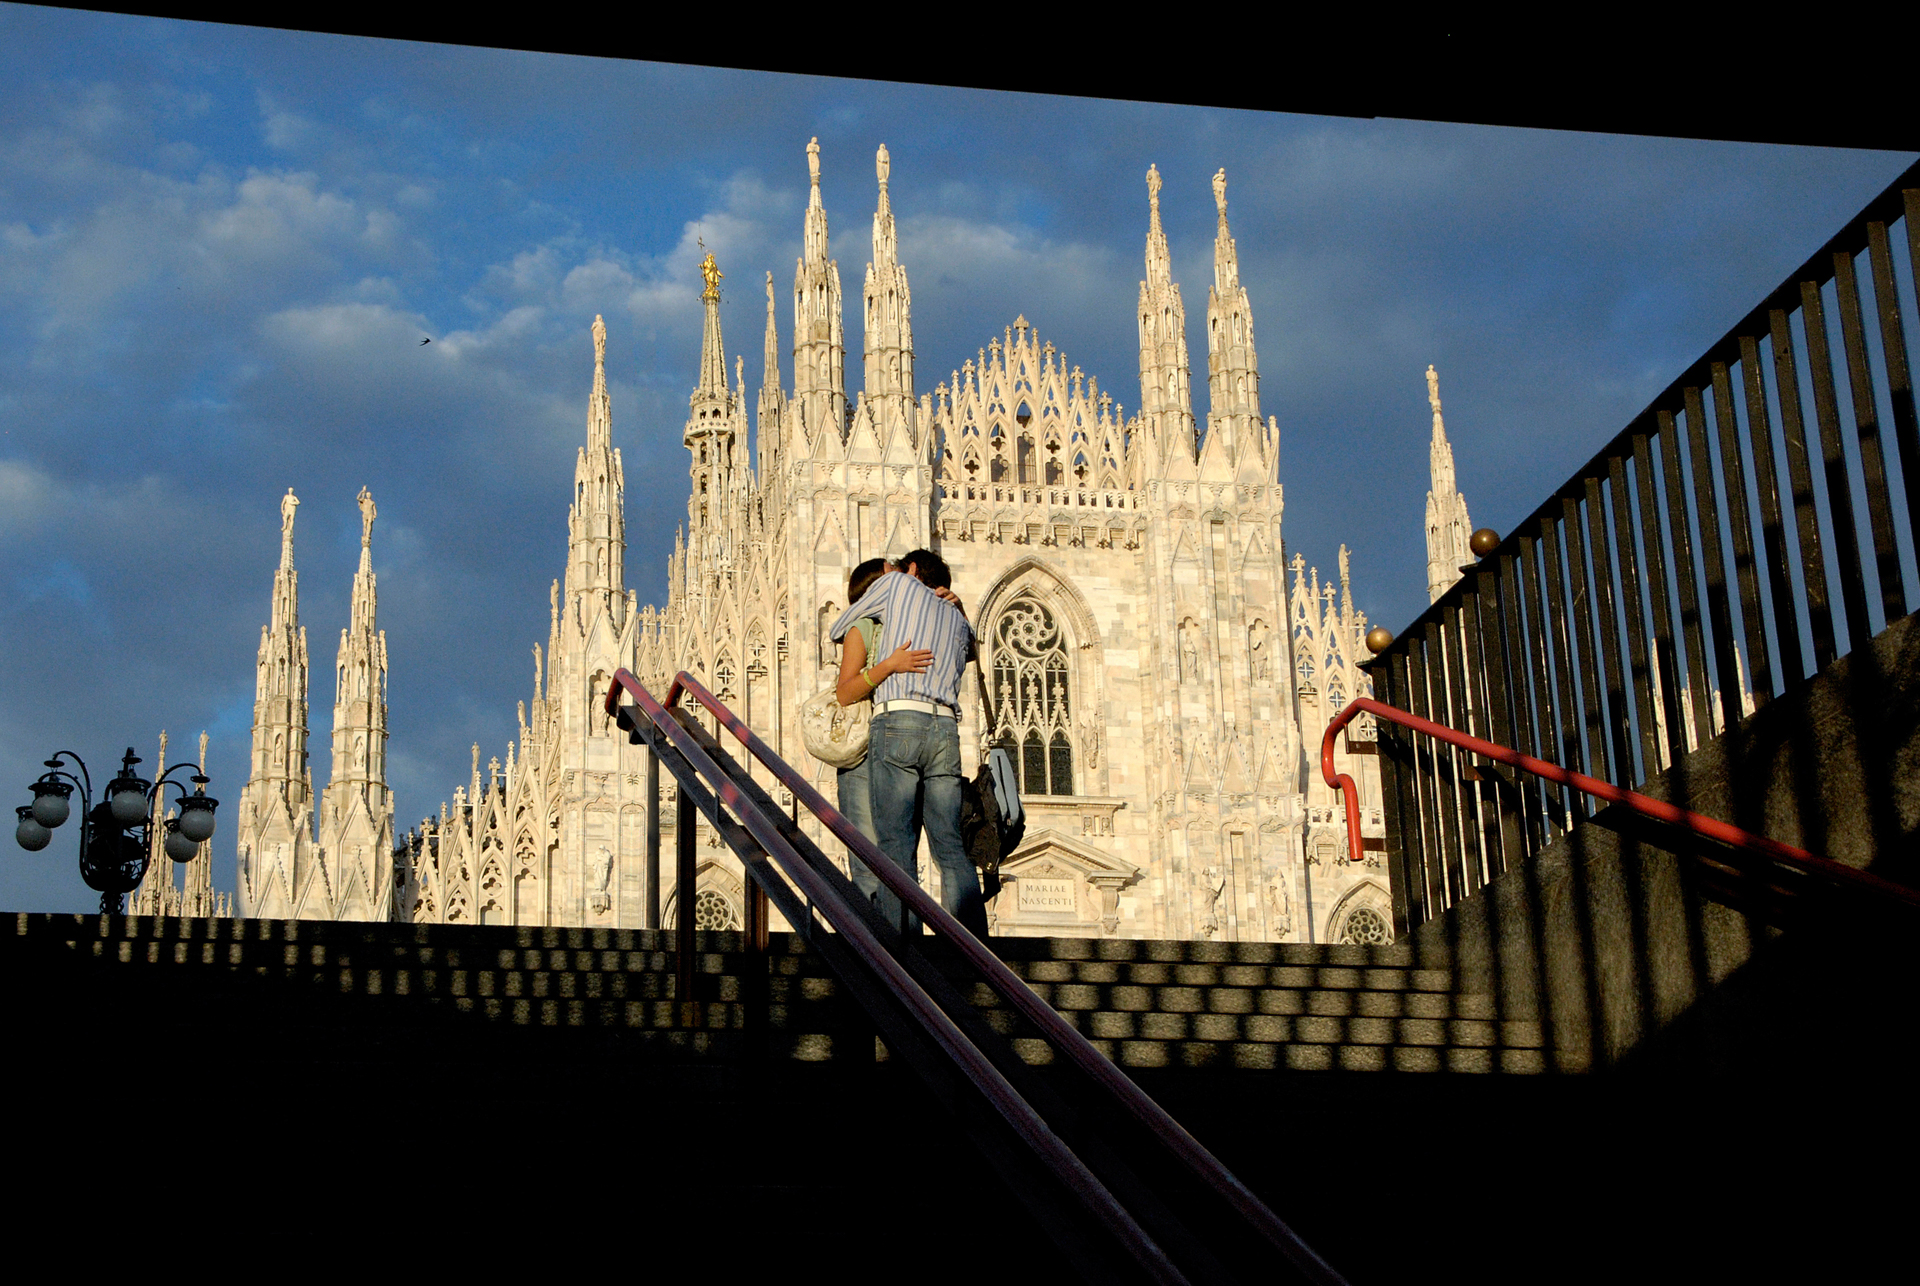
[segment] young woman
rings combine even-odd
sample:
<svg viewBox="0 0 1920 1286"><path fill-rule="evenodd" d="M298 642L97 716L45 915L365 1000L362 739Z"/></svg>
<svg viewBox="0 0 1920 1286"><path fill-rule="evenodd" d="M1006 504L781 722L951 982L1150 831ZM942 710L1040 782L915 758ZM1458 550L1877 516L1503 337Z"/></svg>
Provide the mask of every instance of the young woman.
<svg viewBox="0 0 1920 1286"><path fill-rule="evenodd" d="M850 706L862 700L869 700L881 681L893 673L923 673L930 667L932 651L912 648L911 640L904 641L888 658L870 663L881 633L880 621L863 617L843 639L837 694L841 706ZM838 769L838 808L868 839L875 839L868 784L868 762L864 758L857 766ZM881 559L869 559L854 568L848 580L848 603L857 603L880 576L896 569ZM861 860L854 858L850 862L855 885L871 899L880 886Z"/></svg>

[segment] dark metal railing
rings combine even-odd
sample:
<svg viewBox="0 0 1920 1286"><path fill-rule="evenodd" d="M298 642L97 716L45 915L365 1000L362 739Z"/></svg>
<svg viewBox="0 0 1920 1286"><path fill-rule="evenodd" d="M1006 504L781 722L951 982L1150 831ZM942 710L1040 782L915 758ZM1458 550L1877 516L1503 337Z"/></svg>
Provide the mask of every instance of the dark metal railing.
<svg viewBox="0 0 1920 1286"><path fill-rule="evenodd" d="M1420 717L1622 787L1648 779L1906 615L1920 592L1920 449L1905 318L1916 307L1914 265L1920 261L1920 164L1903 174L1666 389L1647 408L1367 666L1378 699ZM1382 779L1397 927L1402 932L1435 917L1587 817L1582 792L1541 778L1507 785L1480 771L1469 754L1398 735L1382 736Z"/></svg>
<svg viewBox="0 0 1920 1286"><path fill-rule="evenodd" d="M886 1037L928 1081L977 1094L1015 1143L1109 1240L1083 1267L1138 1274L1156 1282L1240 1279L1214 1238L1191 1227L1192 1191L1208 1196L1214 1217L1269 1251L1269 1261L1253 1273L1264 1281L1283 1259L1301 1279L1331 1285L1344 1280L1237 1178L866 838L732 712L687 673L676 676L663 706L624 668L611 682L604 708L635 741L649 746L649 780L664 763L676 786L678 1005L683 1023L700 1022L692 990L694 813L702 814L743 863L752 889L747 937L764 947L770 902L823 957ZM685 694L725 729L956 954L972 980L988 985L1047 1042L1095 1103L1074 1107L1014 1081L1028 1075L1020 1059L979 1022L953 982L931 968L910 939L882 920L833 861L717 743L693 712L673 708ZM1104 1135L1090 1135L1083 1115L1089 1108L1120 1120L1152 1142L1147 1155L1129 1164ZM649 905L658 906L658 831L649 827ZM1186 1200L1159 1190L1171 1170L1191 1189ZM1063 1251L1078 1258L1087 1250L1070 1232L1059 1234ZM1068 1122L1060 1132L1049 1116Z"/></svg>

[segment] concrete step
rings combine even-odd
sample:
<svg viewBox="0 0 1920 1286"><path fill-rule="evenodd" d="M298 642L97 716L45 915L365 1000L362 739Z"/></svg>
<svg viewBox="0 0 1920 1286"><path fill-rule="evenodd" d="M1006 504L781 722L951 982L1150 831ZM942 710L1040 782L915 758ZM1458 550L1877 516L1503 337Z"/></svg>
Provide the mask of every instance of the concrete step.
<svg viewBox="0 0 1920 1286"><path fill-rule="evenodd" d="M17 914L8 950L66 951L99 963L208 968L350 996L412 999L518 1027L616 1030L690 1057L731 1053L729 1038L760 1022L771 1055L803 1061L874 1057L823 961L797 935L772 934L764 959L748 954L738 933L704 932L696 935L695 998L702 1002L697 1027L682 1026L675 1001L673 935L656 931L388 925ZM1017 975L1109 1057L1126 1067L1535 1073L1544 1069L1538 1022L1497 1016L1489 996L1456 991L1448 970L1415 967L1405 947L1022 938L993 943ZM966 981L965 995L1032 1065L1051 1061L1051 1047L1018 1029L1011 1011L985 983ZM758 1003L748 1003L749 979L764 977ZM931 957L948 961L939 944L928 944Z"/></svg>

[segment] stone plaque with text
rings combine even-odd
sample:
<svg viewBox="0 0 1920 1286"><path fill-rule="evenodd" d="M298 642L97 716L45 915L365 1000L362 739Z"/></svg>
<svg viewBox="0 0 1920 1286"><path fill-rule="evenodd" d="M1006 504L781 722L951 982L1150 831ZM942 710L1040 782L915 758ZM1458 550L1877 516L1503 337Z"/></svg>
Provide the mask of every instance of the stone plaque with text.
<svg viewBox="0 0 1920 1286"><path fill-rule="evenodd" d="M1021 913L1072 914L1077 910L1075 883L1071 878L1022 876L1017 882L1018 908Z"/></svg>

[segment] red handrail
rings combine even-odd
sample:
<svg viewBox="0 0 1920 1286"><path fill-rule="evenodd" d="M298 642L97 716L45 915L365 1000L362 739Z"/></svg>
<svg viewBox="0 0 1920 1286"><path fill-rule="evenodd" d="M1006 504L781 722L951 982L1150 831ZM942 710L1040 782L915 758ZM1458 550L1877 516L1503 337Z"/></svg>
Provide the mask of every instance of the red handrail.
<svg viewBox="0 0 1920 1286"><path fill-rule="evenodd" d="M774 859L861 960L870 967L961 1072L977 1084L1016 1135L1046 1163L1128 1249L1151 1276L1170 1283L1187 1280L1162 1249L990 1061L880 943L871 929L834 896L829 885L804 861L781 832L779 822L756 806L629 671L623 668L613 677L605 703L608 713L617 715L620 690L625 688L634 699L634 708L663 735L697 772L714 781L714 797L733 811L751 837ZM671 687L668 705L678 700L682 681L694 682L683 672ZM704 705L733 717L700 687ZM683 816L676 824L688 825L692 820Z"/></svg>
<svg viewBox="0 0 1920 1286"><path fill-rule="evenodd" d="M1334 738L1360 713L1367 713L1467 751L1576 790L1739 849L1758 853L1776 861L1920 908L1920 891L1731 825L1637 793L1441 725L1370 698L1354 698L1329 725L1322 742L1322 774L1328 785L1343 795L1347 820L1351 861L1362 861L1357 787L1350 775L1334 771Z"/></svg>
<svg viewBox="0 0 1920 1286"><path fill-rule="evenodd" d="M923 923L946 938L1008 1004L1041 1031L1053 1048L1109 1093L1197 1177L1215 1190L1311 1280L1330 1286L1344 1286L1341 1276L1178 1122L1050 1006L850 822L748 726L686 671L673 679L664 707L671 710L683 692L695 699L847 846ZM605 705L608 715L617 716L620 688L645 691L631 672L621 668L610 685Z"/></svg>

